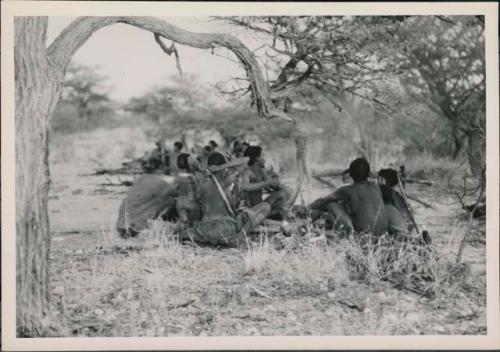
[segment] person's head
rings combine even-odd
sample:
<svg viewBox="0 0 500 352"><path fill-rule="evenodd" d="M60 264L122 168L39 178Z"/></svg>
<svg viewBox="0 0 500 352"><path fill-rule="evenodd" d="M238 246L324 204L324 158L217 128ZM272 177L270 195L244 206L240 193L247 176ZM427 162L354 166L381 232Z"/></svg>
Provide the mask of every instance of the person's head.
<svg viewBox="0 0 500 352"><path fill-rule="evenodd" d="M175 152L179 152L183 149L183 145L184 146L182 142L178 141L177 140L174 144L174 148Z"/></svg>
<svg viewBox="0 0 500 352"><path fill-rule="evenodd" d="M379 178L379 183L383 183L385 185L391 187L393 187L397 185L399 181L397 172L393 169L387 168L389 169L381 169L378 174Z"/></svg>
<svg viewBox="0 0 500 352"><path fill-rule="evenodd" d="M210 166L218 166L223 165L226 161L226 160L223 154L216 152L215 152L211 154L210 155L207 160L207 165Z"/></svg>
<svg viewBox="0 0 500 352"><path fill-rule="evenodd" d="M185 153L181 153L177 158L177 165L179 169L179 170L190 171L189 163L188 162L189 154Z"/></svg>
<svg viewBox="0 0 500 352"><path fill-rule="evenodd" d="M218 144L213 140L211 140L210 139L209 144L214 151L218 146Z"/></svg>
<svg viewBox="0 0 500 352"><path fill-rule="evenodd" d="M370 174L370 166L367 160L363 158L358 158L351 162L351 163L349 167L349 174L350 175L354 182L359 182L366 181L368 178Z"/></svg>
<svg viewBox="0 0 500 352"><path fill-rule="evenodd" d="M244 152L244 157L248 157L249 158L248 165L251 166L255 164L262 166L264 166L264 160L262 157L262 148L258 146L248 146Z"/></svg>
<svg viewBox="0 0 500 352"><path fill-rule="evenodd" d="M203 153L206 157L208 155L212 152L212 147L210 145L206 145L203 149Z"/></svg>

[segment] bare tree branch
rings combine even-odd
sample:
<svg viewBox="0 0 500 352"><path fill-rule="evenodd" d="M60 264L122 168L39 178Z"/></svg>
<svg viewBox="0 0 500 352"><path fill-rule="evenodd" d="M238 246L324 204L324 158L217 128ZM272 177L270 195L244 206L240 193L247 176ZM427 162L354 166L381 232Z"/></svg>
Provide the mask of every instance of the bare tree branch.
<svg viewBox="0 0 500 352"><path fill-rule="evenodd" d="M254 54L238 39L231 35L220 33L196 33L190 32L153 17L79 17L63 30L50 46L47 52L53 64L65 70L73 55L88 39L92 34L103 27L118 23L125 23L157 34L176 43L202 49L209 49L215 47L224 47L232 51L241 62L251 83L251 90L255 100L259 116L269 119L278 118L294 122L289 116L274 107L270 95L270 89L262 74Z"/></svg>
<svg viewBox="0 0 500 352"><path fill-rule="evenodd" d="M178 71L181 78L183 77L183 74L180 63L179 55L174 43L173 41L170 47L171 48L167 48L165 44L162 42L160 34L154 33L154 36L155 40L166 54L170 56L173 52L174 53L176 60L176 66Z"/></svg>

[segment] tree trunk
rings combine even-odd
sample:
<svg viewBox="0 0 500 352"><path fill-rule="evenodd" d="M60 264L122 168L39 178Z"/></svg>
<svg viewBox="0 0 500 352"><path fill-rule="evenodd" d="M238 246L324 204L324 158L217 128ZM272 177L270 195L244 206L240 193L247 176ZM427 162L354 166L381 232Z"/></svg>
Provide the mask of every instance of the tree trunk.
<svg viewBox="0 0 500 352"><path fill-rule="evenodd" d="M47 59L45 51L45 42L47 19L42 17L17 17L15 21L15 71L16 107L15 111L16 133L16 239L17 317L18 336L35 336L41 334L41 322L48 309L48 261L50 241L47 205L49 185L48 150L48 122L59 97L63 73L55 72Z"/></svg>
<svg viewBox="0 0 500 352"><path fill-rule="evenodd" d="M480 126L476 124L471 129L468 133L468 141L467 152L469 164L471 172L476 178L480 179L484 182L485 181L486 159L486 137L484 131Z"/></svg>
<svg viewBox="0 0 500 352"><path fill-rule="evenodd" d="M295 138L296 150L296 161L298 176L296 185L291 196L287 205L288 209L293 206L299 195L303 185L304 179L308 179L307 180L310 185L310 174L309 169L307 163L307 138L304 134L300 134Z"/></svg>

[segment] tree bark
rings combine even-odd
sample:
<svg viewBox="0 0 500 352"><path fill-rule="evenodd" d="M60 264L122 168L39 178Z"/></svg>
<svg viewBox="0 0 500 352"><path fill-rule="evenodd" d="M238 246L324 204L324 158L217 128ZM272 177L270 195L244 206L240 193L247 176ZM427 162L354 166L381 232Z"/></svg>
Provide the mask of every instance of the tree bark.
<svg viewBox="0 0 500 352"><path fill-rule="evenodd" d="M54 69L47 59L45 46L47 18L41 17L17 17L15 21L15 77L16 107L15 111L16 125L16 249L17 319L18 333L22 336L39 334L41 330L41 321L48 308L48 260L50 244L49 227L47 206L49 185L48 148L48 122L59 96L63 74Z"/></svg>
<svg viewBox="0 0 500 352"><path fill-rule="evenodd" d="M298 179L294 190L288 202L287 207L290 208L293 206L299 195L302 189L303 183L306 178L310 184L310 174L309 169L307 163L307 137L299 132L299 135L295 137L296 151L296 163L298 175Z"/></svg>

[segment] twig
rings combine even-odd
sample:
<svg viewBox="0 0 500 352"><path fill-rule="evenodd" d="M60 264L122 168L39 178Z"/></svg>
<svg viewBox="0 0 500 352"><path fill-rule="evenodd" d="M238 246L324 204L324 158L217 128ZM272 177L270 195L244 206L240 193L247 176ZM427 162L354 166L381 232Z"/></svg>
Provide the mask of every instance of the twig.
<svg viewBox="0 0 500 352"><path fill-rule="evenodd" d="M364 311L364 307L355 303L350 303L343 300L337 300L336 302L346 306L349 308L354 309L360 312L362 312Z"/></svg>
<svg viewBox="0 0 500 352"><path fill-rule="evenodd" d="M313 175L313 178L317 180L319 182L326 185L331 188L336 188L336 186L332 183L328 181L323 179L324 176L321 176Z"/></svg>
<svg viewBox="0 0 500 352"><path fill-rule="evenodd" d="M404 202L410 216L410 220L411 220L414 226L417 233L418 234L420 234L417 223L416 222L413 211L407 199L406 193L402 184L401 178L400 177L398 172L397 176L398 178L398 185L400 189L401 193L401 194L403 197Z"/></svg>
<svg viewBox="0 0 500 352"><path fill-rule="evenodd" d="M185 307L195 302L197 300L193 299L189 299L189 300L183 303L178 304L173 306L173 309L183 307Z"/></svg>
<svg viewBox="0 0 500 352"><path fill-rule="evenodd" d="M252 286L249 286L250 290L251 289L259 295L270 300L274 299L263 292Z"/></svg>
<svg viewBox="0 0 500 352"><path fill-rule="evenodd" d="M423 201L413 196L409 195L407 195L407 198L416 202L422 205L426 208L434 209L434 207L430 204Z"/></svg>

